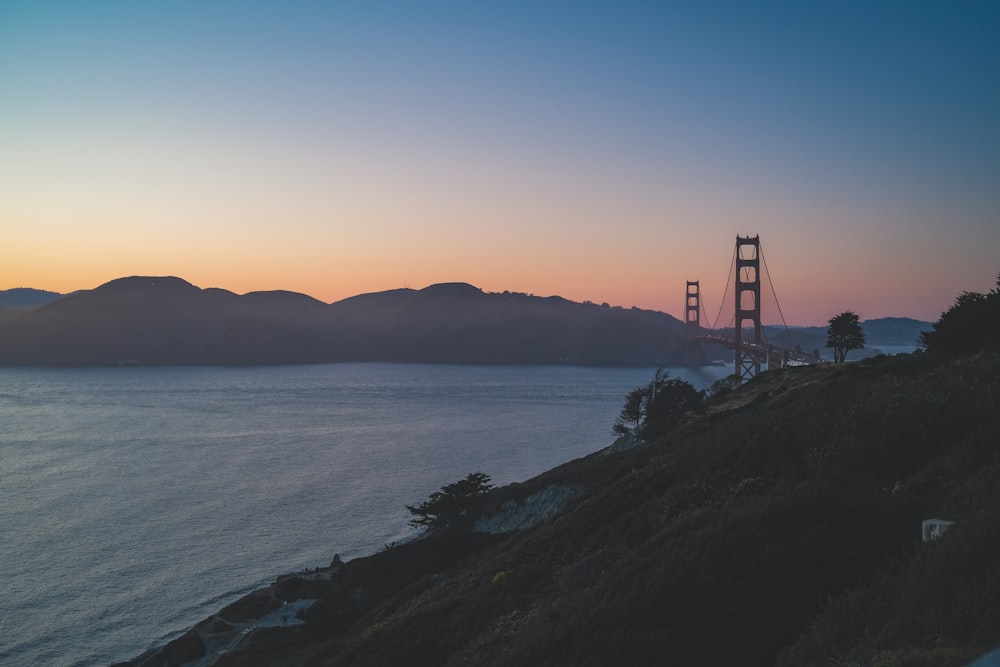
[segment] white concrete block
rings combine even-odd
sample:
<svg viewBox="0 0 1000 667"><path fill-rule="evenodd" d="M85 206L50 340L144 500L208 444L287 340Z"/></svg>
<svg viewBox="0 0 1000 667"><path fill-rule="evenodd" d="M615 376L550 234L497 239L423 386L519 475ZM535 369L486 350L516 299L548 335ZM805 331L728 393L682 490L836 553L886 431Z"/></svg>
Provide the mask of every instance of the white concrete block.
<svg viewBox="0 0 1000 667"><path fill-rule="evenodd" d="M940 538L955 522L941 519L927 519L922 522L922 540L926 543Z"/></svg>

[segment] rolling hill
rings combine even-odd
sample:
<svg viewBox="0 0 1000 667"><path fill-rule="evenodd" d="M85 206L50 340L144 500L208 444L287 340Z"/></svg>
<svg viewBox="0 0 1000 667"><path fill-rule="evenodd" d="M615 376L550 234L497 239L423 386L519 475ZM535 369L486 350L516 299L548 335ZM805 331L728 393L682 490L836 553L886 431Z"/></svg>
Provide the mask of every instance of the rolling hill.
<svg viewBox="0 0 1000 667"><path fill-rule="evenodd" d="M419 290L397 290L361 295L329 305L293 292L254 292L242 295L219 289L201 289L177 277L132 277L115 280L91 290L77 292L34 309L3 312L0 321L0 365L102 365L255 364L373 361L440 363L668 365L680 361L680 323L671 316L652 311L608 307L514 293L488 293L465 283L439 284Z"/></svg>
<svg viewBox="0 0 1000 667"><path fill-rule="evenodd" d="M0 290L0 308L17 309L26 309L35 308L60 298L65 295L56 292L27 288L15 288L6 290Z"/></svg>
<svg viewBox="0 0 1000 667"><path fill-rule="evenodd" d="M358 295L329 305L299 293L284 291L253 292L241 295L218 288L201 289L178 277L132 277L117 279L93 289L62 295L34 290L8 290L0 302L0 365L74 366L83 365L232 365L366 361L420 363L631 365L676 365L683 362L683 324L671 316L657 311L573 302L558 296L541 297L516 292L490 293L465 283L435 284L420 290L401 289ZM864 322L871 354L881 345L915 345L918 333L931 324L898 317ZM808 352L825 349L825 327L764 328L769 340ZM706 359L730 359L731 351L709 347Z"/></svg>

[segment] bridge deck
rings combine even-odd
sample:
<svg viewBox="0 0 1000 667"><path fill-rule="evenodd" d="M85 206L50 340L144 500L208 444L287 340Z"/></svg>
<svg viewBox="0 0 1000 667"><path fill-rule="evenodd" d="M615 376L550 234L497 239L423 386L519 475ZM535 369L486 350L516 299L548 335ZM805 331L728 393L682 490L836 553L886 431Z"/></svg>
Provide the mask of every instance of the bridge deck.
<svg viewBox="0 0 1000 667"><path fill-rule="evenodd" d="M806 365L818 363L818 359L813 355L787 349L773 344L763 343L743 339L740 343L740 349L744 352L766 361L769 366L800 365ZM699 335L696 340L725 346L734 350L737 344L735 338L722 334L713 332Z"/></svg>

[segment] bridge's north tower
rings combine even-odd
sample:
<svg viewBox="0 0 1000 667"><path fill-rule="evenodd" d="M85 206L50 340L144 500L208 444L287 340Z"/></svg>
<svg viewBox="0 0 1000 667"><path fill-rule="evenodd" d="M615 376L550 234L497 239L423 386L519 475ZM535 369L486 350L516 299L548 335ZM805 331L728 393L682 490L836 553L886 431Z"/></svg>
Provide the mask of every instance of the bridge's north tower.
<svg viewBox="0 0 1000 667"><path fill-rule="evenodd" d="M753 346L759 349L765 345L762 335L761 320L760 243L759 236L736 237L735 269L735 372L740 383L755 377L760 371L760 358L748 348ZM753 326L753 340L744 339L743 322L749 319Z"/></svg>
<svg viewBox="0 0 1000 667"><path fill-rule="evenodd" d="M687 281L686 292L684 338L685 336L685 364L691 367L704 365L704 357L700 341L701 331L700 315L701 311L700 302L700 289L698 281Z"/></svg>

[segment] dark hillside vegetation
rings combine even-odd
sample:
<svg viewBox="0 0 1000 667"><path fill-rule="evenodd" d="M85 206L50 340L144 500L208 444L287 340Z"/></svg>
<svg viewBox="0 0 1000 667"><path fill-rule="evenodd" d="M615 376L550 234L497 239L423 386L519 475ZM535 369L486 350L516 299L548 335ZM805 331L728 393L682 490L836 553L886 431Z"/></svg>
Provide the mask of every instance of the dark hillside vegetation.
<svg viewBox="0 0 1000 667"><path fill-rule="evenodd" d="M1000 275L996 287L988 293L964 292L956 300L952 307L944 313L938 322L934 324L931 330L920 334L920 346L930 354L938 356L964 354L969 354L982 349L1000 350Z"/></svg>
<svg viewBox="0 0 1000 667"><path fill-rule="evenodd" d="M655 443L622 454L583 460L561 482L592 468L588 494L558 519L513 537L405 604L405 613L388 607L355 633L326 664L398 664L409 653L427 657L410 664L592 664L716 664L771 665L809 629L828 601L881 577L920 578L918 568L938 546L920 544L921 520L942 515L960 523L982 524L994 482L982 478L996 469L1000 359L985 356L931 367L924 359L881 359L840 370L815 368L770 373L738 392L755 396L747 404L687 424ZM947 646L961 661L1000 643L1000 627L988 621L1000 606L1000 595L992 595L967 612L981 620L976 629L942 638L950 623L933 634L897 632L898 650L921 652ZM808 657L823 665L838 653L823 647ZM978 547L980 570L994 562ZM947 615L951 606L926 614ZM601 479L595 468L606 467L607 476Z"/></svg>
<svg viewBox="0 0 1000 667"><path fill-rule="evenodd" d="M576 499L554 518L517 533L489 539L458 529L433 529L426 538L334 567L325 581L286 580L270 591L283 599L318 598L301 627L260 630L216 665L475 665L737 664L742 665L915 664L962 665L1000 643L1000 578L994 568L1000 524L1000 353L986 351L948 359L917 355L767 372L738 390L708 400L704 414L692 416L664 436L620 452L606 450L566 464L526 482L492 490L479 499L475 511L486 515L552 487L579 489ZM921 522L932 517L957 522L937 543L921 543ZM181 664L154 660L134 664Z"/></svg>
<svg viewBox="0 0 1000 667"><path fill-rule="evenodd" d="M217 665L815 665L964 665L1000 644L1000 572L995 567L1000 541L1000 353L989 342L970 352L940 346L931 353L768 371L740 388L716 394L661 435L636 446L616 446L558 467L524 483L462 495L461 523L433 521L424 538L309 575L288 577L215 616L159 653L136 660L135 665L175 665L207 654L201 636L240 619L252 624L250 609L306 598L318 600L303 616L304 625L253 631L237 652L220 656ZM553 490L572 490L560 513L518 532L492 536L468 530L490 516L516 510ZM922 521L933 518L955 522L937 541L922 542Z"/></svg>

